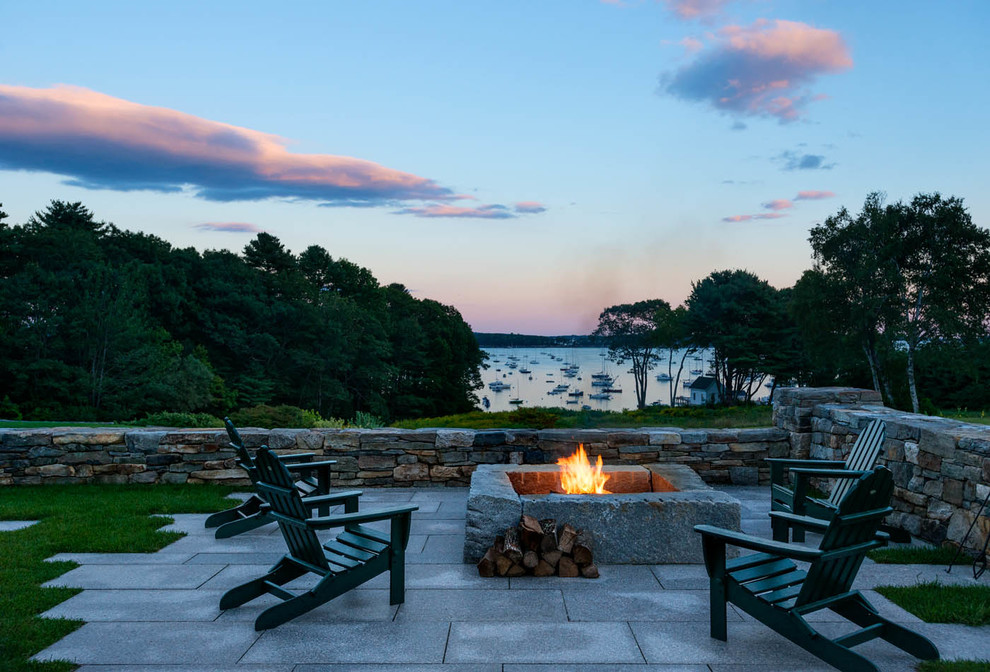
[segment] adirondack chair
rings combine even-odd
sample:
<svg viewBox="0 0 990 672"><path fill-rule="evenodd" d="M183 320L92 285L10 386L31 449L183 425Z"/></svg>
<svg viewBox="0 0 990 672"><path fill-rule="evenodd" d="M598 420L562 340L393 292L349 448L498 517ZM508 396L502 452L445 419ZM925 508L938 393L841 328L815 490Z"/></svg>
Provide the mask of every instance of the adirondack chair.
<svg viewBox="0 0 990 672"><path fill-rule="evenodd" d="M836 668L848 672L877 672L876 665L850 648L878 637L919 658L938 659L939 651L928 639L884 618L859 591L850 589L866 552L886 544L886 534L877 532L880 522L891 510L889 504L893 488L891 473L884 467L876 467L855 482L829 522L784 512L772 512L771 516L824 533L819 548L773 541L707 525L696 526L695 530L702 534L704 557L710 581L711 636L724 642L727 638L726 603L731 602L756 619ZM828 608L862 628L830 640L805 619L808 614ZM730 560L725 559L727 544L757 552ZM799 569L793 560L811 563L806 570Z"/></svg>
<svg viewBox="0 0 990 672"><path fill-rule="evenodd" d="M331 465L335 464L335 460L313 461L314 453L299 453L278 457L297 476L293 485L308 502L314 497L320 497L313 505L321 515L329 515L330 505L344 503L346 513L358 510L357 500L362 491L342 491L334 494L331 500L327 498L330 489ZM263 497L256 492L241 504L208 517L205 524L207 528L218 527L214 537L219 539L232 537L275 521L270 514L270 507ZM230 441L236 452L239 466L246 471L253 485L257 486L257 470L252 456L245 446L238 431L228 417L224 421Z"/></svg>
<svg viewBox="0 0 990 672"><path fill-rule="evenodd" d="M859 477L873 468L878 458L885 439L885 422L875 419L860 434L845 461L819 460L804 460L784 458L768 458L771 478L771 511L779 511L828 520L834 515L839 503ZM827 499L811 497L808 493L811 478L824 478L837 479ZM773 520L773 539L787 542L790 529L782 519L777 518ZM793 541L804 542L805 529L793 528ZM788 483L783 473L787 467L794 479L793 486Z"/></svg>
<svg viewBox="0 0 990 672"><path fill-rule="evenodd" d="M282 602L263 611L255 621L255 629L260 631L278 626L344 593L386 571L390 571L390 605L404 602L404 558L410 532L411 514L418 506L404 506L367 513L356 513L312 518L286 467L271 450L264 447L257 452L258 489L271 505L273 517L277 520L289 552L263 576L228 591L220 601L220 609L235 608L267 593L279 598ZM282 587L309 572L321 578L313 588L294 592ZM321 544L317 531L344 528L333 540ZM366 522L390 521L390 531L386 533L367 527Z"/></svg>

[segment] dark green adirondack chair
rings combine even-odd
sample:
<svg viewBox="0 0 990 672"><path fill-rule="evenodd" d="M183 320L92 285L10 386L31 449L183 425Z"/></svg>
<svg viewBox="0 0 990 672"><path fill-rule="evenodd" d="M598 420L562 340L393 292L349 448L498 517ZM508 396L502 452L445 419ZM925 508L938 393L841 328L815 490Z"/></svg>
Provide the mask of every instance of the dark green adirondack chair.
<svg viewBox="0 0 990 672"><path fill-rule="evenodd" d="M886 535L877 532L881 521L892 510L889 505L893 487L891 472L882 466L858 478L829 522L782 512L770 513L791 526L802 526L824 534L818 548L778 542L706 525L694 527L702 536L705 563L710 579L711 636L722 641L727 639L726 603L730 602L772 629L836 668L848 672L877 672L876 666L851 648L878 637L919 658L938 659L939 651L928 639L884 618L860 592L851 588L866 552L886 544ZM804 617L822 609L829 609L858 625L860 629L832 639L818 632ZM758 552L729 560L725 559L727 544ZM792 560L810 562L808 569L800 569Z"/></svg>
<svg viewBox="0 0 990 672"><path fill-rule="evenodd" d="M319 498L310 504L322 515L327 515L332 504L343 503L346 511L357 511L357 500L362 491L342 491L330 496L331 465L335 464L335 460L313 461L314 453L298 453L278 457L295 476L294 487L309 503L315 497ZM269 505L257 491L241 504L208 517L205 524L207 528L218 527L214 537L219 539L232 537L272 522ZM253 485L257 486L257 470L252 456L244 445L239 433L228 417L224 421L230 441L236 452L239 466L246 471Z"/></svg>
<svg viewBox="0 0 990 672"><path fill-rule="evenodd" d="M771 511L780 511L827 521L834 515L839 503L848 492L855 481L874 467L885 441L885 422L874 419L859 435L845 461L819 460L804 460L784 458L769 458L771 481ZM815 498L808 494L811 478L821 478L836 479L828 498L824 499ZM778 518L773 522L773 538L778 541L788 541L789 527ZM804 542L804 529L794 528L793 541ZM784 471L787 467L794 480L793 486L787 482ZM890 533L896 531L883 528Z"/></svg>
<svg viewBox="0 0 990 672"><path fill-rule="evenodd" d="M220 609L234 608L265 594L281 598L282 602L263 611L255 621L255 630L263 630L278 626L344 593L386 571L390 571L390 605L404 602L404 569L405 551L409 538L412 513L418 506L405 506L365 513L356 513L310 518L310 510L294 485L288 469L271 450L263 447L257 452L255 464L258 470L258 489L271 506L273 517L277 520L289 552L263 576L228 591L221 599ZM314 573L321 578L313 588L294 592L285 588L286 584L308 573ZM322 544L317 535L318 530L344 528L333 540ZM367 527L367 522L390 521L390 532L383 532Z"/></svg>

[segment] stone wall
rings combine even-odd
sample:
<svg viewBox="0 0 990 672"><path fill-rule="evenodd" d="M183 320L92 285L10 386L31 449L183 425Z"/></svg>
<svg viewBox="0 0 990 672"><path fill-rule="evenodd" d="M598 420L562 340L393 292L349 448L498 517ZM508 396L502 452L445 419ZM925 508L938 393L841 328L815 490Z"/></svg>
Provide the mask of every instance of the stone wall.
<svg viewBox="0 0 990 672"><path fill-rule="evenodd" d="M871 421L878 418L886 422L886 439L880 462L892 470L895 484L892 524L933 543L961 542L990 488L990 427L941 418L903 412L884 407L875 391L847 388L787 388L776 391L774 407L774 425L790 434L792 457L820 459L845 459L858 434ZM984 512L970 536L966 548L981 549L990 533L990 512Z"/></svg>
<svg viewBox="0 0 990 672"><path fill-rule="evenodd" d="M789 454L788 432L778 429L699 429L656 428L619 430L471 430L449 429L301 430L244 428L241 435L249 448L265 444L280 452L311 452L337 460L335 486L468 486L472 471L480 464L546 464L572 452L581 442L592 457L600 455L610 464L675 463L690 465L707 483L746 484L766 483L770 475L763 458ZM57 428L53 429L0 430L0 485L85 482L110 483L207 483L246 484L223 430L182 429Z"/></svg>

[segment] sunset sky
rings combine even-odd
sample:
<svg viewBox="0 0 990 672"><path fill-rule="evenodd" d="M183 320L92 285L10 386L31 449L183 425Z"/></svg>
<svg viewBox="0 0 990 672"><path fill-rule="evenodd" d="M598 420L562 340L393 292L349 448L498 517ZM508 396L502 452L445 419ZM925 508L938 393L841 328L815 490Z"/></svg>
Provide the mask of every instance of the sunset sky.
<svg viewBox="0 0 990 672"><path fill-rule="evenodd" d="M790 286L811 263L807 229L843 206L858 212L868 191L883 190L892 201L933 190L964 198L976 223L990 227L990 45L990 2L910 0L591 0L467 2L89 2L0 3L0 201L17 224L54 198L84 202L101 219L159 236L180 247L242 249L257 231L268 231L297 253L314 243L371 269L382 283L401 282L418 296L453 304L476 330L555 334L589 332L607 305L657 297L682 303L694 282L716 269L746 268L778 287Z"/></svg>

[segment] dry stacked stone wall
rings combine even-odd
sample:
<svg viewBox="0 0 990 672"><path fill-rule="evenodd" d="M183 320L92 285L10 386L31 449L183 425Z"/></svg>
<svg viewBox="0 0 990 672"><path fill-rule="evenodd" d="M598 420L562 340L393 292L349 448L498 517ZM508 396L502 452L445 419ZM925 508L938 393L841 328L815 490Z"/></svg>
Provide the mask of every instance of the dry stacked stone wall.
<svg viewBox="0 0 990 672"><path fill-rule="evenodd" d="M467 486L478 464L548 464L574 451L580 442L593 458L601 454L608 464L678 463L692 467L707 483L751 485L768 482L769 474L763 459L769 456L785 456L790 453L789 433L781 429L702 429L654 428L619 430L478 430L443 429L305 430L243 428L241 434L249 448L265 444L280 452L312 452L337 461L335 486ZM57 428L53 429L0 430L0 485L86 482L109 483L202 483L247 484L244 472L238 469L224 430L182 429Z"/></svg>
<svg viewBox="0 0 990 672"><path fill-rule="evenodd" d="M820 459L844 459L861 430L874 419L882 419L886 425L886 440L879 462L892 470L895 486L891 523L931 542L961 542L990 489L990 427L898 411L883 406L879 394L871 390L844 388L786 388L777 391L774 406L774 425L789 433L793 457ZM979 517L965 546L971 549L982 549L990 532L990 511Z"/></svg>

